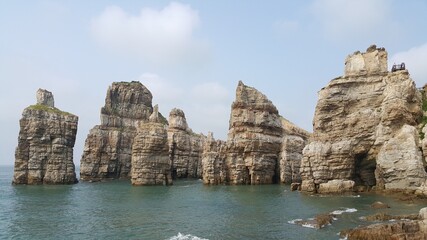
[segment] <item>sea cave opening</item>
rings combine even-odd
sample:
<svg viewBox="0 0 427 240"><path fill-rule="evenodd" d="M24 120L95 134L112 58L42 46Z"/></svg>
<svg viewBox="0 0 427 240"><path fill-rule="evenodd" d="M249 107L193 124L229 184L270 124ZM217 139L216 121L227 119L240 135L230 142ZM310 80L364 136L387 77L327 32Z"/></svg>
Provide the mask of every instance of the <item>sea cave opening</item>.
<svg viewBox="0 0 427 240"><path fill-rule="evenodd" d="M360 153L355 155L355 163L354 180L356 185L363 186L371 187L376 185L375 171L376 167L376 162L375 158L369 158L368 154L366 153Z"/></svg>

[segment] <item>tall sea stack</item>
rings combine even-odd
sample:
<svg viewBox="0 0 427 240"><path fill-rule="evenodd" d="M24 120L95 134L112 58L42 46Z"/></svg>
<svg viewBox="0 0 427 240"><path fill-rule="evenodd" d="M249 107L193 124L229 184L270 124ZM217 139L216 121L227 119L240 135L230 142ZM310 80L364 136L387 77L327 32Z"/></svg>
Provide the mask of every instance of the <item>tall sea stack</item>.
<svg viewBox="0 0 427 240"><path fill-rule="evenodd" d="M146 87L139 82L115 82L109 87L105 101L105 105L101 110L101 124L96 126L91 130L87 137L81 161L80 172L80 179L94 181L110 178L130 178L132 147L134 139L137 133L137 127L143 123L148 122L149 118L153 111L152 102L152 94Z"/></svg>
<svg viewBox="0 0 427 240"><path fill-rule="evenodd" d="M37 92L37 104L27 107L23 112L20 122L20 129L17 148L15 154L15 164L14 169L13 184L72 184L77 182L73 160L73 149L76 137L78 121L78 117L74 115L60 110L54 107L54 101L53 94L47 90L39 89Z"/></svg>
<svg viewBox="0 0 427 240"><path fill-rule="evenodd" d="M348 191L369 189L375 186L378 189L414 190L424 182L426 177L417 127L422 116L421 101L421 96L407 70L403 69L398 71L389 72L387 65L387 53L384 48L377 48L374 44L364 53L356 52L346 58L344 76L335 78L325 87L319 91L317 104L313 121L314 131L309 144L305 147L301 167L302 191L325 193L336 193Z"/></svg>

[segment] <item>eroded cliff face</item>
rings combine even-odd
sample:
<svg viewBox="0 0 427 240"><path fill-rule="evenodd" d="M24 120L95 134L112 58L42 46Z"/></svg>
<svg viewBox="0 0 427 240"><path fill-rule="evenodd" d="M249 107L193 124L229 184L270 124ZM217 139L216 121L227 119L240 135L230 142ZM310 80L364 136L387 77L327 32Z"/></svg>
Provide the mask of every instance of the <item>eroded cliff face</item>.
<svg viewBox="0 0 427 240"><path fill-rule="evenodd" d="M27 107L23 112L20 122L20 130L18 140L18 144L15 154L15 160L13 184L67 184L77 183L75 168L73 161L73 149L77 131L78 117L74 115L60 110L54 107L54 101L53 94L47 90L39 89L37 92L37 104Z"/></svg>
<svg viewBox="0 0 427 240"><path fill-rule="evenodd" d="M169 156L169 151L166 125L160 120L157 105L156 105L152 114L149 119L149 122L141 124L138 128L138 132L133 142L132 153L131 181L132 185L173 185L171 172L172 166L172 162Z"/></svg>
<svg viewBox="0 0 427 240"><path fill-rule="evenodd" d="M283 182L287 183L300 181L299 172L299 165L302 149L309 134L280 116L277 109L267 97L254 88L245 85L240 81L236 90L236 99L233 103L231 109L229 132L227 142L215 141L211 135L209 135L204 147L203 160L203 175L204 183L209 184L218 184L222 183L237 184L267 184Z"/></svg>
<svg viewBox="0 0 427 240"><path fill-rule="evenodd" d="M188 126L184 112L180 109L173 108L169 115L169 126L167 132L168 132L169 152L172 162L172 170L173 178L202 178L202 168L201 170L202 160L203 142L205 141L206 137L200 134L195 134Z"/></svg>
<svg viewBox="0 0 427 240"><path fill-rule="evenodd" d="M133 141L137 133L137 127L148 121L153 111L152 102L152 94L146 87L139 82L115 82L109 87L105 101L105 105L101 110L101 125L98 125L91 129L87 137L81 161L80 172L81 179L94 181L109 178L130 178L132 147Z"/></svg>
<svg viewBox="0 0 427 240"><path fill-rule="evenodd" d="M387 53L384 49L371 46L366 53L357 52L346 59L345 75L334 79L325 87L319 91L317 104L313 121L314 132L309 144L304 148L301 166L302 190L312 192L340 192L377 186L378 189L395 189L416 188L423 182L426 176L423 166L418 135L416 127L422 115L421 106L421 95L417 90L407 70L392 72L387 72Z"/></svg>

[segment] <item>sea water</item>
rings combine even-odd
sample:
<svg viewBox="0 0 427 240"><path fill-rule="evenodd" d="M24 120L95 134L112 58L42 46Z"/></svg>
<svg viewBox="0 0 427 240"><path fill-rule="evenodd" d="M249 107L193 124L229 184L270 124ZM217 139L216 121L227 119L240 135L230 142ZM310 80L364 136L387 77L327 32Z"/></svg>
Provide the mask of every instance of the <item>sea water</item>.
<svg viewBox="0 0 427 240"><path fill-rule="evenodd" d="M289 185L235 186L206 186L199 180L175 180L173 186L159 186L143 187L131 186L129 181L119 180L93 183L83 182L73 185L63 185L15 186L11 185L13 167L0 166L0 239L172 239L176 240L217 239L340 239L338 234L341 230L367 224L361 217L381 211L392 214L416 213L422 207L427 206L427 202L407 203L386 196L371 194L365 194L338 196L317 196L291 191ZM311 218L317 214L333 212L336 216L333 224L320 229L314 229L309 226L304 227L293 224L294 220ZM376 201L382 201L392 207L388 209L372 210L369 205Z"/></svg>

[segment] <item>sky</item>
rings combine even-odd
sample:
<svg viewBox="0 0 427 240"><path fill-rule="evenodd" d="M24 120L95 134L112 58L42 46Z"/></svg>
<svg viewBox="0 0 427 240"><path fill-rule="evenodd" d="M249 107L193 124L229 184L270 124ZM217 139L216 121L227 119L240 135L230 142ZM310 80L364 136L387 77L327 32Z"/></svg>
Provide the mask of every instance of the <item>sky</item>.
<svg viewBox="0 0 427 240"><path fill-rule="evenodd" d="M422 87L427 81L427 1L421 0L398 1L394 0L309 0L305 1L269 0L164 1L160 0L130 1L126 0L116 1L83 0L65 1L42 0L38 1L4 0L0 2L0 79L1 83L0 106L2 110L0 117L0 165L13 165L15 149L18 143L19 123L23 109L36 103L36 92L39 87L54 93L56 107L79 116L78 132L74 153L74 163L79 165L86 137L92 127L100 123L100 108L104 105L107 88L115 81L140 81L153 93L153 104L158 104L160 112L166 117L174 106L184 111L190 128L199 133L213 132L215 138L225 140L227 136L230 112L238 80L263 92L278 109L281 115L308 131L312 131L312 121L317 99L317 92L333 78L343 75L345 57L358 50L364 51L372 44L387 48L389 59L389 69L393 63L404 62L417 86Z"/></svg>

